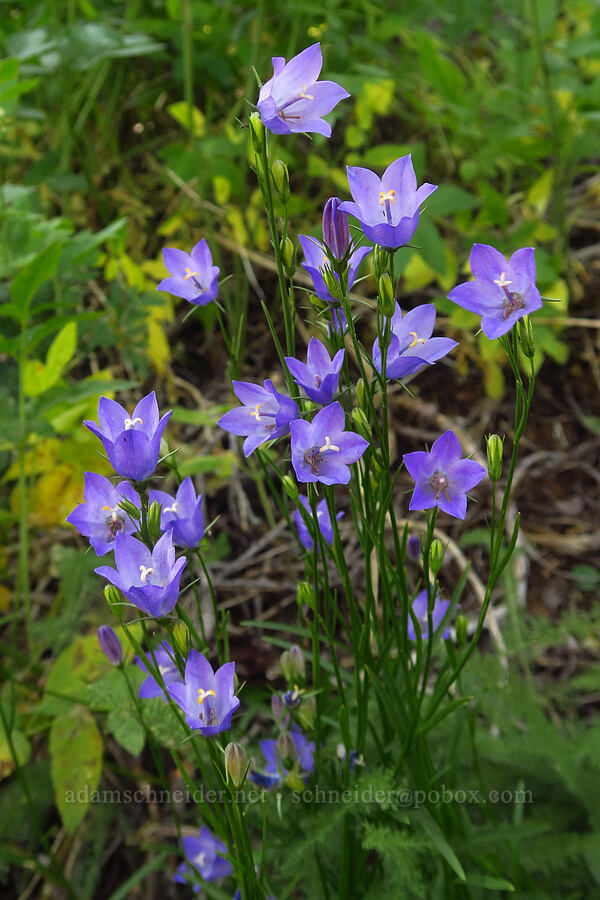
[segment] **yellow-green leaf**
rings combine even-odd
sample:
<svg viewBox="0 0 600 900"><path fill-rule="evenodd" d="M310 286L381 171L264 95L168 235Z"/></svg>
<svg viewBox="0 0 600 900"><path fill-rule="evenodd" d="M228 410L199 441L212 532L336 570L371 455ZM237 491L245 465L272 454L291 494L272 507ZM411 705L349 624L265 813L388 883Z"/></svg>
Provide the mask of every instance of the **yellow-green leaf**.
<svg viewBox="0 0 600 900"><path fill-rule="evenodd" d="M102 761L102 739L93 718L85 708L80 706L73 706L65 713L54 719L50 733L49 745L51 764L51 774L56 803L66 830L69 834L73 834L84 817L100 778Z"/></svg>
<svg viewBox="0 0 600 900"><path fill-rule="evenodd" d="M196 107L189 107L185 101L179 101L168 106L167 110L172 117L184 127L189 130L191 124L191 131L197 137L203 137L206 130L206 122L204 114ZM191 114L191 122L190 119L190 112Z"/></svg>

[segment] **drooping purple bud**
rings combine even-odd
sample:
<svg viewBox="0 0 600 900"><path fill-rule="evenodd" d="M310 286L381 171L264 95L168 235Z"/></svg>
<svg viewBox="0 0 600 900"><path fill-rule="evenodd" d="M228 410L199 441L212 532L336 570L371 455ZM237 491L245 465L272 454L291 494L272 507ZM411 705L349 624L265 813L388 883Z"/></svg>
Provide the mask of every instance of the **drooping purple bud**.
<svg viewBox="0 0 600 900"><path fill-rule="evenodd" d="M419 560L421 556L420 539L418 535L414 534L408 538L407 547L407 552L409 557L415 561Z"/></svg>
<svg viewBox="0 0 600 900"><path fill-rule="evenodd" d="M112 627L107 625L101 625L97 631L97 636L100 647L110 663L113 665L119 665L123 658L123 649L120 641L116 633Z"/></svg>
<svg viewBox="0 0 600 900"><path fill-rule="evenodd" d="M276 693L274 693L271 698L271 705L272 713L276 723L280 729L285 730L289 727L290 717L288 713L286 712L283 701L280 695Z"/></svg>
<svg viewBox="0 0 600 900"><path fill-rule="evenodd" d="M350 243L350 237L348 219L347 214L339 209L342 202L339 198L333 197L328 200L324 210L322 226L324 242L335 258L339 260L343 258L347 250Z"/></svg>

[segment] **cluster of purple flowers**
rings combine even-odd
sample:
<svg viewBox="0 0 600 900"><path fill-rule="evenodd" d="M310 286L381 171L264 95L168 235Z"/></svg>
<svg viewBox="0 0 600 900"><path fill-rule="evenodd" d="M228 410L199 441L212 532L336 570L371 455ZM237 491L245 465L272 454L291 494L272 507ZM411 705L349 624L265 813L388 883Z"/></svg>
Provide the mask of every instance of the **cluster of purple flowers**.
<svg viewBox="0 0 600 900"><path fill-rule="evenodd" d="M148 501L160 504L161 535L152 547L134 535L138 532L145 483L153 473L158 462L161 436L171 412L159 418L156 396L152 393L142 399L131 415L117 402L101 397L98 409L99 426L87 421L86 426L102 440L110 462L118 473L134 482L123 481L114 486L110 480L93 473L85 473L84 501L68 516L68 521L88 538L99 556L114 550L115 566L103 565L94 570L119 590L139 611L154 618L161 618L171 613L178 602L181 578L188 561L185 556L176 557L175 544L190 549L198 546L203 538L202 496L197 496L189 476L182 481L174 497L162 491L149 491ZM196 650L190 650L183 678L179 672L171 645L163 641L155 650L136 661L148 674L140 689L140 697L170 696L182 710L190 729L199 729L204 736L212 736L229 728L232 715L240 704L234 689L234 662L227 663L214 672L208 660ZM111 663L118 664L122 658L117 637L106 626L97 633L100 644Z"/></svg>
<svg viewBox="0 0 600 900"><path fill-rule="evenodd" d="M99 558L114 550L114 566L102 565L95 569L143 614L160 620L175 609L188 557L176 555L176 546L191 550L199 546L205 533L201 499L188 476L179 485L175 495L147 487L159 461L162 436L171 412L160 417L155 394L142 398L131 414L117 402L102 396L98 406L98 422L85 421L85 426L101 440L111 465L123 480L116 483L98 474L85 472L84 500L66 519L87 537ZM346 411L337 398L347 352L342 347L333 356L323 342L312 336L305 360L285 356L286 370L305 397L287 397L267 378L262 385L233 380L233 391L241 405L225 413L218 423L225 431L244 438L243 451L247 458L261 445L290 435L291 461L298 483L349 484L352 465L360 461L370 442L347 427ZM371 246L351 240L348 215L355 217L366 240L392 252L412 241L424 203L438 188L426 182L419 187L410 154L393 161L381 176L363 167L346 168L351 202L331 197L324 207L321 238L298 235L315 294L327 305L329 333L336 332L338 348L348 326L342 305ZM138 692L141 698L158 698L177 705L190 729L210 738L228 729L240 702L236 695L235 664L228 661L215 671L206 656L192 648L185 661L167 640L135 659L146 676ZM518 320L541 307L533 248L518 249L508 260L492 246L474 244L469 263L474 280L457 285L448 295L453 302L480 315L482 332L492 340L507 334ZM288 61L273 57L273 76L261 87L257 107L263 126L275 134L313 132L329 137L332 129L323 117L350 94L336 82L318 80L323 60L318 42ZM303 785L314 768L315 744L291 719L305 703L304 660L300 647L293 647L281 657L289 688L271 702L279 737L259 742L265 762L251 765L247 777L262 788ZM487 473L482 465L464 457L457 436L449 429L426 450L404 454L403 462L415 485L408 509L427 510L436 507L457 519L466 517L467 494ZM393 298L386 308L386 348L374 340L371 364L388 379L403 379L442 359L458 344L452 339L432 336L437 312L431 303L403 312ZM168 274L157 287L200 307L217 299L219 269L204 238L190 251L165 247L163 257ZM200 892L200 881L211 882L233 874L225 843L203 826L197 835L182 838L184 859L173 877ZM299 496L299 507L293 514L301 545L313 553L319 533L330 546L342 511L333 520L326 499L311 507L307 496ZM450 605L437 590L430 606L426 589L414 596L407 638L425 640L440 630ZM118 636L108 625L98 629L99 644L111 664L121 666L124 653ZM160 538L149 540L147 526L148 503L160 505ZM409 539L409 556L419 558L419 540ZM350 751L349 768L364 764L357 751ZM340 744L339 757L345 761L346 749Z"/></svg>

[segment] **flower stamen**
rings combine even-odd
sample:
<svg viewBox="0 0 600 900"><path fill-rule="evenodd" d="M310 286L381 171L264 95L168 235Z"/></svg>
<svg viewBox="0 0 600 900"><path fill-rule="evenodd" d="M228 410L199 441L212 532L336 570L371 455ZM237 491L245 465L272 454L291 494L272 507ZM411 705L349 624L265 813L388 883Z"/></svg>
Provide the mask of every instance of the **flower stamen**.
<svg viewBox="0 0 600 900"><path fill-rule="evenodd" d="M175 500L172 505L172 506L164 508L163 512L167 513L168 512L172 512L176 513L179 505L179 501Z"/></svg>
<svg viewBox="0 0 600 900"><path fill-rule="evenodd" d="M417 333L413 331L409 333L409 337L413 337L413 342L409 345L409 349L413 349L416 345L420 343L422 344L426 344L426 340L418 337Z"/></svg>
<svg viewBox="0 0 600 900"><path fill-rule="evenodd" d="M143 424L143 420L139 417L132 418L125 418L124 424L125 430L129 430L134 427L135 427L136 423Z"/></svg>
<svg viewBox="0 0 600 900"><path fill-rule="evenodd" d="M185 273L186 271L185 279L183 279L187 281L190 277L191 278L195 276L199 278L200 278L200 273L196 271L192 271L189 267L185 267Z"/></svg>
<svg viewBox="0 0 600 900"><path fill-rule="evenodd" d="M102 506L102 511L109 511L111 514L113 524L117 521L118 513L120 509L119 505L112 507L107 505Z"/></svg>
<svg viewBox="0 0 600 900"><path fill-rule="evenodd" d="M257 422L258 422L262 421L262 417L260 416L259 411L261 409L262 405L261 403L257 403L253 410L250 412L251 416L255 417Z"/></svg>
<svg viewBox="0 0 600 900"><path fill-rule="evenodd" d="M450 502L450 497L448 492L449 482L448 476L439 472L435 472L429 480L429 484L434 490L434 500L438 500L441 493L443 493L447 501Z"/></svg>
<svg viewBox="0 0 600 900"><path fill-rule="evenodd" d="M384 207L384 214L387 220L388 224L392 224L391 204L396 203L395 198L396 192L392 189L386 192L381 190L379 197L379 205Z"/></svg>
<svg viewBox="0 0 600 900"><path fill-rule="evenodd" d="M216 695L214 690L205 690L199 687L198 692L198 704L202 704L205 699L210 696L215 697Z"/></svg>

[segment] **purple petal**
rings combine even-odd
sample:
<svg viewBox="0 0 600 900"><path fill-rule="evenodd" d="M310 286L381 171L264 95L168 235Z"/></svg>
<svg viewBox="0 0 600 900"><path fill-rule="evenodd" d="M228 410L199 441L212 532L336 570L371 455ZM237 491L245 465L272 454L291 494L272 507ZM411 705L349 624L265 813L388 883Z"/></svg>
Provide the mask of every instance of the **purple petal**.
<svg viewBox="0 0 600 900"><path fill-rule="evenodd" d="M125 422L129 417L126 409L115 401L105 397L101 397L98 406L98 417L101 429L107 437L113 440L125 429Z"/></svg>
<svg viewBox="0 0 600 900"><path fill-rule="evenodd" d="M381 189L386 192L393 189L400 194L404 194L415 193L417 189L417 181L412 161L411 154L400 158L391 163L385 171L381 179L382 187Z"/></svg>
<svg viewBox="0 0 600 900"><path fill-rule="evenodd" d="M159 411L155 393L154 391L140 400L136 406L131 418L134 419L137 417L142 419L142 430L151 438L157 427L159 419Z"/></svg>
<svg viewBox="0 0 600 900"><path fill-rule="evenodd" d="M418 483L423 479L428 479L432 473L432 469L430 463L430 454L425 451L416 451L404 454L403 461L406 468L413 480Z"/></svg>
<svg viewBox="0 0 600 900"><path fill-rule="evenodd" d="M409 505L409 510L422 510L429 509L436 505L436 503L433 490L426 491L418 484L416 484Z"/></svg>
<svg viewBox="0 0 600 900"><path fill-rule="evenodd" d="M381 179L372 171L362 167L347 167L347 174L350 190L354 200L359 208L361 216L366 218L373 225L381 220L380 194L382 189ZM344 211L345 203L339 208ZM355 210L346 210L351 213Z"/></svg>
<svg viewBox="0 0 600 900"><path fill-rule="evenodd" d="M492 282L500 276L502 272L506 272L508 265L506 258L497 250L493 246L475 243L472 249L469 262L472 273L475 277L484 279Z"/></svg>

